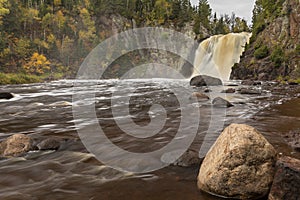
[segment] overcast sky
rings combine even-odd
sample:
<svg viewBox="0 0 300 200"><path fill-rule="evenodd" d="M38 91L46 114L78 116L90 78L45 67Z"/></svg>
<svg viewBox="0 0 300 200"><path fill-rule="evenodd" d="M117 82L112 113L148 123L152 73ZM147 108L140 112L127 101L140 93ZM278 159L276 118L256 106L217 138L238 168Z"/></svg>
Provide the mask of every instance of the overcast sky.
<svg viewBox="0 0 300 200"><path fill-rule="evenodd" d="M217 12L218 16L222 14L229 14L231 17L231 13L233 12L237 15L236 16L246 19L249 25L251 22L253 6L254 7L255 0L208 0L211 8L212 8L213 12ZM199 0L191 0L191 3L194 5L198 5Z"/></svg>

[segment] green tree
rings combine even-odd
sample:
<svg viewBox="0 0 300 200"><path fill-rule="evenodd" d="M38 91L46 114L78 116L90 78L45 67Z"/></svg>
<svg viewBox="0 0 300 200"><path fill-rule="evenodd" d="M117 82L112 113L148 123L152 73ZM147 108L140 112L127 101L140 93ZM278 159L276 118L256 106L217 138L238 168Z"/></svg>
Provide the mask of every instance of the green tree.
<svg viewBox="0 0 300 200"><path fill-rule="evenodd" d="M199 0L198 11L198 13L200 24L201 25L207 29L210 30L211 27L210 26L211 10L210 6L207 0Z"/></svg>

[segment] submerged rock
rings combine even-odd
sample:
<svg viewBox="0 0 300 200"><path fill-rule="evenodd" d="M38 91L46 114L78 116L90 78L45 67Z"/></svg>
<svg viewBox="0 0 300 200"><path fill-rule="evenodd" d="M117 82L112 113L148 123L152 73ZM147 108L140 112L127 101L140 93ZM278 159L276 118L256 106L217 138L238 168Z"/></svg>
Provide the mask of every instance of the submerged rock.
<svg viewBox="0 0 300 200"><path fill-rule="evenodd" d="M277 161L276 166L276 172L272 186L269 196L268 200L282 200L286 199L293 200L291 199L296 200L300 199L300 194L299 190L300 184L300 160L294 158L288 157L282 157Z"/></svg>
<svg viewBox="0 0 300 200"><path fill-rule="evenodd" d="M190 98L194 97L198 99L196 100L209 100L209 97L205 94L198 92L193 92Z"/></svg>
<svg viewBox="0 0 300 200"><path fill-rule="evenodd" d="M229 88L225 90L220 91L222 92L220 93L235 93L236 90L233 88Z"/></svg>
<svg viewBox="0 0 300 200"><path fill-rule="evenodd" d="M10 93L5 92L1 92L0 95L0 99L10 99L14 97L14 95Z"/></svg>
<svg viewBox="0 0 300 200"><path fill-rule="evenodd" d="M228 101L220 97L216 97L212 102L213 106L216 107L222 107L224 108L231 107L234 105L232 104Z"/></svg>
<svg viewBox="0 0 300 200"><path fill-rule="evenodd" d="M193 86L199 87L204 86L213 86L222 85L222 83L221 79L205 75L200 75L193 77L190 81L190 85Z"/></svg>
<svg viewBox="0 0 300 200"><path fill-rule="evenodd" d="M261 197L267 195L273 180L275 169L275 164L277 156L276 152L272 145L256 130L254 128L247 125L239 124L232 124L224 130L207 154L201 166L198 177L198 187L202 190L212 194L230 198L248 199Z"/></svg>
<svg viewBox="0 0 300 200"><path fill-rule="evenodd" d="M22 134L15 134L9 137L4 141L0 144L0 154L5 157L15 156L19 156L31 150L33 141L32 140L29 136Z"/></svg>

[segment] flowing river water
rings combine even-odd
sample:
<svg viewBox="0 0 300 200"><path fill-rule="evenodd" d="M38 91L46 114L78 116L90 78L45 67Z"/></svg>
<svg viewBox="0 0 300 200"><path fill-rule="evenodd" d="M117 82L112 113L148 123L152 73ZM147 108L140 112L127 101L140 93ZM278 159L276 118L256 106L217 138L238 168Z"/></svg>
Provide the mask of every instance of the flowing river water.
<svg viewBox="0 0 300 200"><path fill-rule="evenodd" d="M13 134L20 133L29 135L36 141L40 141L45 138L58 138L61 142L61 147L56 151L32 151L21 157L5 159L0 159L0 199L20 199L24 200L43 199L81 199L107 199L111 200L124 199L157 199L161 200L172 199L192 199L215 200L219 198L204 193L198 190L196 184L199 165L194 165L186 167L172 165L155 171L141 174L137 173L122 172L105 165L96 159L94 155L89 153L81 141L77 131L93 123L99 123L108 138L116 145L128 151L142 153L159 149L168 144L175 137L181 118L181 110L192 105L199 110L201 118L197 132L192 144L188 149L198 152L203 142L205 133L211 120L221 120L222 127L217 129L211 136L212 140L218 136L224 127L232 123L246 123L255 127L273 144L280 154L300 158L300 153L293 150L281 136L287 132L300 130L300 109L299 86L279 86L272 85L267 87L255 86L263 90L262 95L242 95L237 92L233 94L222 94L221 90L231 87L238 88L242 87L238 81L230 83L236 86L211 86L210 99L221 96L232 102L234 106L226 110L226 118L214 119L211 114L211 100L201 101L198 105L192 102L181 106L171 90L177 88L196 91L201 91L201 88L190 88L188 80L151 79L153 80L105 80L84 82L74 90L74 80L64 80L37 84L1 86L0 91L11 92L15 94L15 98L8 100L0 100L0 141ZM122 97L130 96L129 106L130 116L135 123L141 125L146 125L150 122L150 118L160 115L160 110L154 113L150 113L150 106L157 103L166 109L167 119L164 126L158 134L152 137L141 139L126 135L117 125L112 114L112 107L123 107ZM97 121L93 122L82 119L74 119L72 109L75 104L84 104L85 100L73 102L72 97L75 92L95 92L95 108L97 116ZM122 96L113 96L112 92L123 89ZM217 108L218 112L223 112L225 108ZM184 134L189 134L189 126ZM115 98L112 105L111 98ZM190 119L196 116L190 115ZM189 99L189 94L185 97Z"/></svg>

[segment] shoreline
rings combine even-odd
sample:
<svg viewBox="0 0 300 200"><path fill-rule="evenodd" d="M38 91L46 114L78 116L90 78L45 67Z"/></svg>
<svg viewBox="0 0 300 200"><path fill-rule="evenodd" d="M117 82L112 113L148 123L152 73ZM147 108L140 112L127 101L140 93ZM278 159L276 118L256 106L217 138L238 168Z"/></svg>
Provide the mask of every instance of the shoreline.
<svg viewBox="0 0 300 200"><path fill-rule="evenodd" d="M10 85L25 84L36 83L40 83L62 79L65 77L66 77L66 75L62 73L53 73L40 75L36 75L21 73L6 73L0 72L0 85Z"/></svg>

